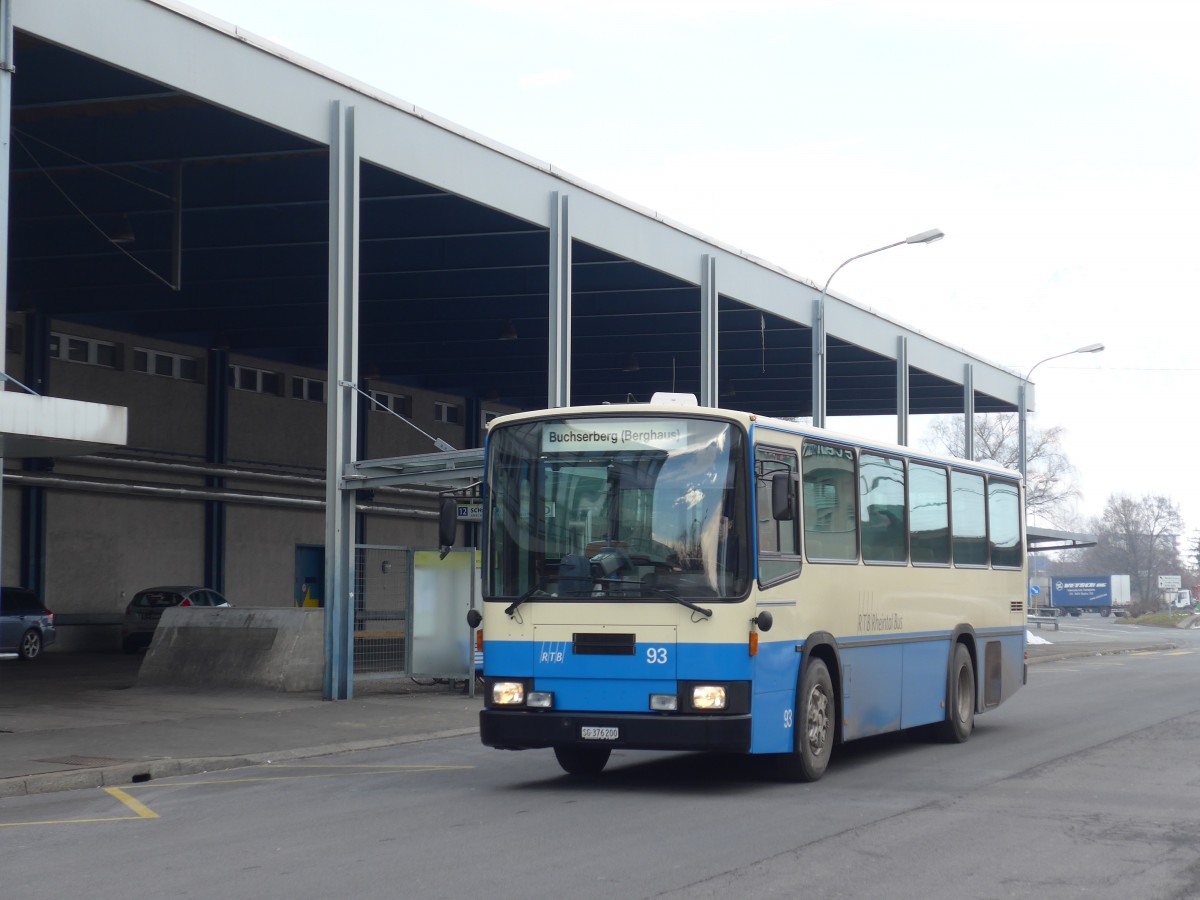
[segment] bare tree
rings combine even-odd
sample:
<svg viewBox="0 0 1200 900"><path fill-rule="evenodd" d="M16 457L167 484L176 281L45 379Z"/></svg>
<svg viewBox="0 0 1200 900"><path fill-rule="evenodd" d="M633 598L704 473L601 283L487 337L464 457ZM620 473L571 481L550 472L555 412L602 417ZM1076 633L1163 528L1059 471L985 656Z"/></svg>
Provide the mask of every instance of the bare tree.
<svg viewBox="0 0 1200 900"><path fill-rule="evenodd" d="M1026 508L1028 516L1041 518L1052 524L1060 524L1071 514L1074 502L1081 495L1074 480L1074 469L1062 448L1063 428L1057 426L1044 430L1030 427L1027 436ZM975 461L989 460L1011 469L1020 470L1019 419L1017 414L1004 413L973 416L974 456ZM923 441L926 446L959 457L964 456L965 440L965 417L953 416L935 419Z"/></svg>
<svg viewBox="0 0 1200 900"><path fill-rule="evenodd" d="M1092 522L1097 538L1097 545L1081 553L1081 564L1090 571L1129 574L1132 594L1143 612L1159 607L1158 575L1183 574L1184 567L1179 552L1177 541L1183 530L1183 519L1178 507L1164 496L1145 496L1137 500L1123 493L1108 497L1102 516Z"/></svg>

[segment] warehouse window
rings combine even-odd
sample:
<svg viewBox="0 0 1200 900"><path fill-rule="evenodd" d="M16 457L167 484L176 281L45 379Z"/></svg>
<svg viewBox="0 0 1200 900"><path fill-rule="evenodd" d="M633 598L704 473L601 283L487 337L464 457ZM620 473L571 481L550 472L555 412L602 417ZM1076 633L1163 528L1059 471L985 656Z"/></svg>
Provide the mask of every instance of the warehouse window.
<svg viewBox="0 0 1200 900"><path fill-rule="evenodd" d="M117 344L110 342L58 333L51 333L49 353L51 358L110 368L116 368Z"/></svg>
<svg viewBox="0 0 1200 900"><path fill-rule="evenodd" d="M369 391L370 396L374 402L370 407L375 411L390 411L406 418L411 418L411 398L404 395L388 393L380 391Z"/></svg>
<svg viewBox="0 0 1200 900"><path fill-rule="evenodd" d="M230 386L238 390L279 395L281 381L279 373L240 365L230 365Z"/></svg>
<svg viewBox="0 0 1200 900"><path fill-rule="evenodd" d="M457 405L440 401L434 401L435 412L434 417L436 421L449 424L460 424L461 420L461 408Z"/></svg>
<svg viewBox="0 0 1200 900"><path fill-rule="evenodd" d="M133 370L142 373L192 381L197 380L197 361L192 357L144 348L135 347L133 353Z"/></svg>
<svg viewBox="0 0 1200 900"><path fill-rule="evenodd" d="M299 376L292 376L292 391L291 396L295 399L306 400L325 403L325 381Z"/></svg>

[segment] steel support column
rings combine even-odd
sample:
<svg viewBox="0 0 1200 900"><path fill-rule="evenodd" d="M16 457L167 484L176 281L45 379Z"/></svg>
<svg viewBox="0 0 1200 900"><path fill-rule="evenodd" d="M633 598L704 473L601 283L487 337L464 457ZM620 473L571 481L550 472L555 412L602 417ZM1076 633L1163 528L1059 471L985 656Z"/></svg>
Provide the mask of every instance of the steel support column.
<svg viewBox="0 0 1200 900"><path fill-rule="evenodd" d="M19 584L44 595L49 522L48 517L46 488L32 484L20 488ZM51 318L39 308L26 311L24 318L24 378L28 386L44 396L51 394L49 345L51 333ZM21 471L33 475L44 475L54 470L54 459L33 457L21 460Z"/></svg>
<svg viewBox="0 0 1200 900"><path fill-rule="evenodd" d="M716 258L705 253L702 257L700 302L701 308L701 367L700 404L704 407L719 407L718 376L719 322L719 297L716 280Z"/></svg>
<svg viewBox="0 0 1200 900"><path fill-rule="evenodd" d="M963 458L969 460L974 460L974 426L975 404L973 380L974 370L972 364L965 364L963 376L964 406L964 435Z"/></svg>
<svg viewBox="0 0 1200 900"><path fill-rule="evenodd" d="M325 659L324 696L328 700L350 699L353 692L353 658L355 491L344 486L345 465L356 462L356 441L358 398L356 390L358 361L358 267L359 159L355 144L354 107L335 100L332 110L332 133L330 142L329 237L328 384L326 490Z"/></svg>
<svg viewBox="0 0 1200 900"><path fill-rule="evenodd" d="M811 356L812 362L812 423L814 427L825 427L826 415L826 357L827 341L825 327L825 299L823 294L813 305L812 346Z"/></svg>
<svg viewBox="0 0 1200 900"><path fill-rule="evenodd" d="M1032 386L1026 377L1022 382L1019 388L1018 409L1018 467L1023 479L1028 475L1027 455L1028 451L1028 415L1031 405L1031 394Z"/></svg>
<svg viewBox="0 0 1200 900"><path fill-rule="evenodd" d="M908 359L908 344L906 336L898 336L897 341L897 443L902 446L907 446L909 438L910 379Z"/></svg>
<svg viewBox="0 0 1200 900"><path fill-rule="evenodd" d="M14 71L13 52L13 33L11 0L0 0L0 334L7 335L8 281L8 255L9 233L12 77ZM5 342L0 344L0 371L7 372ZM0 503L0 523L4 519ZM4 459L0 456L0 470ZM0 537L4 530L0 527Z"/></svg>
<svg viewBox="0 0 1200 900"><path fill-rule="evenodd" d="M550 245L549 250L549 343L547 406L551 409L570 405L572 288L571 281L571 237L568 213L568 195L554 191L551 195Z"/></svg>
<svg viewBox="0 0 1200 900"><path fill-rule="evenodd" d="M208 365L206 417L206 463L222 465L228 462L229 366L229 352L227 348L212 348L208 354ZM205 585L224 594L225 588L226 541L227 537L226 503L220 500L208 500L205 504ZM205 475L205 487L221 491L226 485L226 481L222 476Z"/></svg>

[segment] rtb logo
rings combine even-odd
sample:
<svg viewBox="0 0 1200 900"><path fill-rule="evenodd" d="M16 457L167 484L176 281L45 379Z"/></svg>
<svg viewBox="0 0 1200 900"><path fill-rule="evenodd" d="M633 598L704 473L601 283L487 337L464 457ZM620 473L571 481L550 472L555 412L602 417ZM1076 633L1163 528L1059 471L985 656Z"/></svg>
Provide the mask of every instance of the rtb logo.
<svg viewBox="0 0 1200 900"><path fill-rule="evenodd" d="M539 662L545 664L562 664L565 660L566 642L542 642L539 658Z"/></svg>

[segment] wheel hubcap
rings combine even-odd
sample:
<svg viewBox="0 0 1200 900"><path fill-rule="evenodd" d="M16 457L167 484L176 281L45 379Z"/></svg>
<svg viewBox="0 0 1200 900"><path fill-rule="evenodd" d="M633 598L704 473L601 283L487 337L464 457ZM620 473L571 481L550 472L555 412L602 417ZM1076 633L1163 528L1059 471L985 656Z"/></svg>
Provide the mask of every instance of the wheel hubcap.
<svg viewBox="0 0 1200 900"><path fill-rule="evenodd" d="M806 728L807 743L810 753L815 756L822 754L826 745L829 728L829 698L819 686L811 691L807 705Z"/></svg>
<svg viewBox="0 0 1200 900"><path fill-rule="evenodd" d="M965 667L959 672L957 693L958 705L958 714L960 721L965 722L969 716L971 712L973 701L971 694L971 684Z"/></svg>

